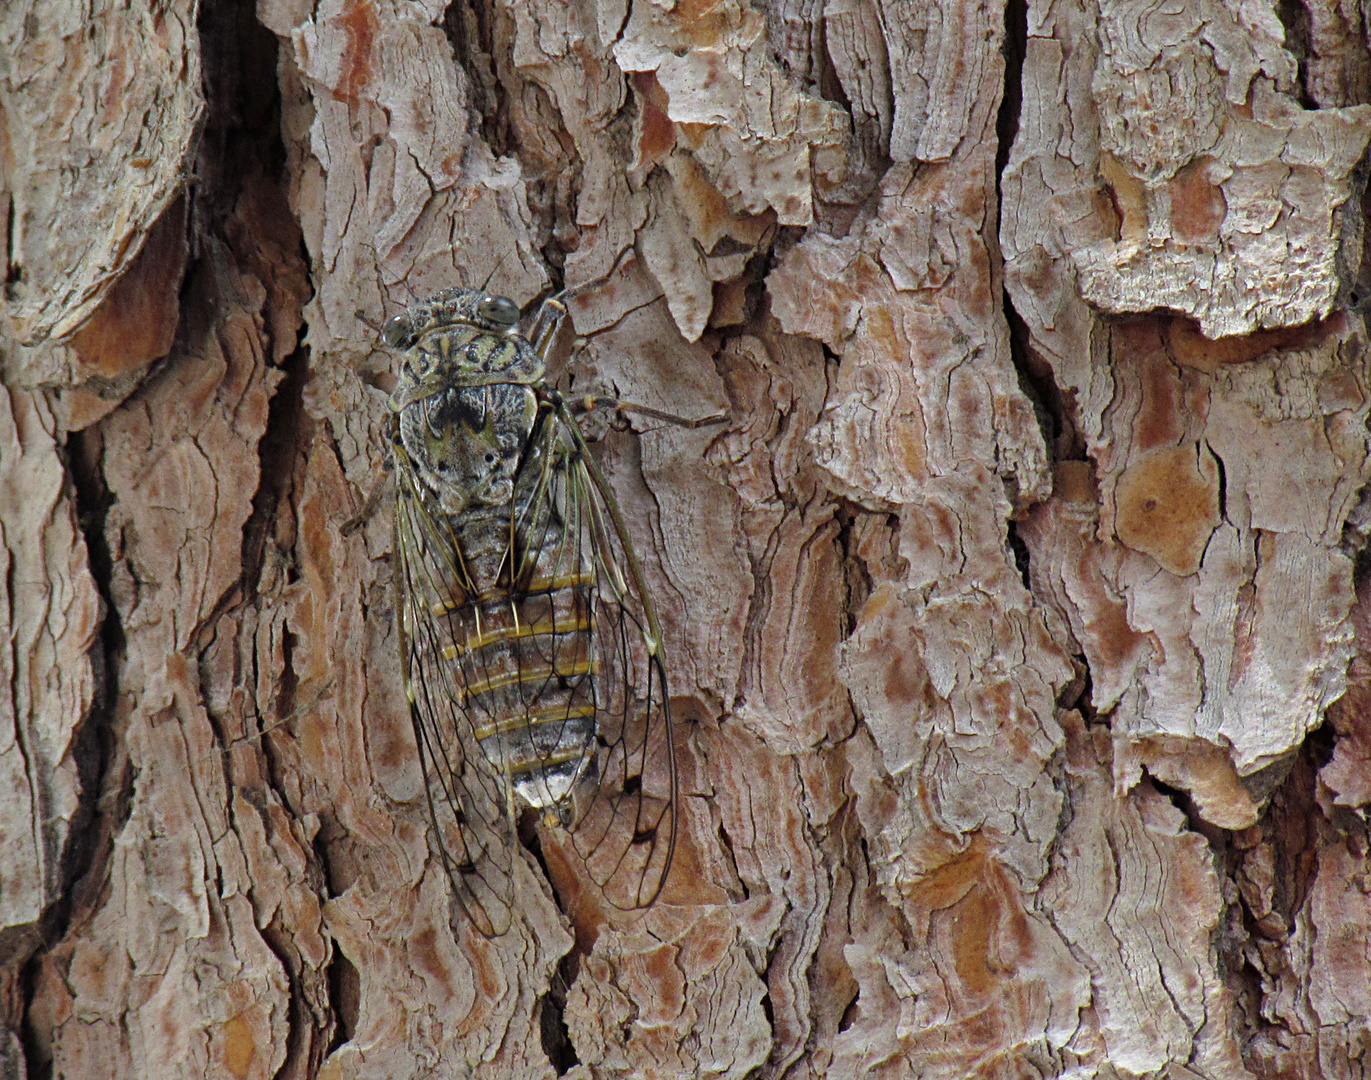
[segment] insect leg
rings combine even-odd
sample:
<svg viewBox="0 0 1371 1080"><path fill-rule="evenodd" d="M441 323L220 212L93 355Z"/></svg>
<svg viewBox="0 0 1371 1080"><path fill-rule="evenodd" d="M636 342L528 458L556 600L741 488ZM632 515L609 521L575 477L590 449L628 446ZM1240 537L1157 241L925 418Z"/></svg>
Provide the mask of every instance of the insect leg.
<svg viewBox="0 0 1371 1080"><path fill-rule="evenodd" d="M725 422L729 419L728 414L722 413L698 419L682 417L646 406L606 396L586 395L578 398L568 399L566 405L573 414L588 413L600 408L611 408L620 413L644 416L689 429L695 429Z"/></svg>
<svg viewBox="0 0 1371 1080"><path fill-rule="evenodd" d="M527 339L539 356L547 361L550 349L567 311L566 305L561 302L565 291L548 296L539 308Z"/></svg>
<svg viewBox="0 0 1371 1080"><path fill-rule="evenodd" d="M341 534L345 537L351 536L374 515L390 488L386 482L393 470L393 462L387 458L362 507L357 514L345 521L340 527Z"/></svg>

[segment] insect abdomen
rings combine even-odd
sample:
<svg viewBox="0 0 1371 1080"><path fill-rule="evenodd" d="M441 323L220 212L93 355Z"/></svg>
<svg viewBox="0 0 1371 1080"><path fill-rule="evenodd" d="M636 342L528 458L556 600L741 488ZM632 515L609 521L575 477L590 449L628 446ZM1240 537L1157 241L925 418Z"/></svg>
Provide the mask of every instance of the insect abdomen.
<svg viewBox="0 0 1371 1080"><path fill-rule="evenodd" d="M465 704L472 718L475 738L483 754L510 776L513 789L528 805L541 810L561 807L588 769L595 752L596 720L596 669L589 580L585 575L575 574L546 580L538 591L497 592L465 604L461 622L469 631L465 642L451 647L453 661L459 663Z"/></svg>

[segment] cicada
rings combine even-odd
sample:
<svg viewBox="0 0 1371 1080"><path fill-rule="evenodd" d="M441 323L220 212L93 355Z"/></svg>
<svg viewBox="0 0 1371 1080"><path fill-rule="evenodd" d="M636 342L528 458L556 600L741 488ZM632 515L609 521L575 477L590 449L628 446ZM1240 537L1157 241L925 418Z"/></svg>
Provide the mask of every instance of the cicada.
<svg viewBox="0 0 1371 1080"><path fill-rule="evenodd" d="M389 399L395 479L399 631L406 696L424 773L434 846L462 911L480 933L493 938L506 932L514 916L520 818L529 810L617 909L641 909L655 902L670 871L677 837L678 782L661 629L615 497L575 418L609 399L565 399L546 381L547 355L564 308L555 299L545 303L530 338L519 332L520 308L509 299L474 289L450 289L410 306L385 325L381 339L400 354L398 381Z"/></svg>

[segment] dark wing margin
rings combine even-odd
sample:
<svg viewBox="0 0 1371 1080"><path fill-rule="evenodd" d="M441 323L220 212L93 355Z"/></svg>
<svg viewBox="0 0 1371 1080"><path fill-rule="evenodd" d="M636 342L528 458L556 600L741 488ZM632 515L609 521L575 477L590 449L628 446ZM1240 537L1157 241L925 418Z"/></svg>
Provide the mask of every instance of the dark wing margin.
<svg viewBox="0 0 1371 1080"><path fill-rule="evenodd" d="M405 689L424 776L433 840L455 899L472 925L487 939L504 935L512 923L518 841L513 833L508 791L499 771L483 760L464 698L459 667L444 655L449 646L462 642L461 611L472 591L459 544L439 515L431 511L404 449L396 438L394 447L397 493L395 545L399 555L400 635Z"/></svg>
<svg viewBox="0 0 1371 1080"><path fill-rule="evenodd" d="M543 468L552 488L547 499L533 505L554 508L563 516L567 540L578 548L577 559L595 577L593 626L599 674L596 683L597 752L595 766L599 784L585 786L568 823L569 846L606 900L626 912L649 907L661 893L670 869L677 838L679 793L673 730L660 625L615 496L565 403L553 398L551 415L547 417L544 462L557 461L561 467Z"/></svg>

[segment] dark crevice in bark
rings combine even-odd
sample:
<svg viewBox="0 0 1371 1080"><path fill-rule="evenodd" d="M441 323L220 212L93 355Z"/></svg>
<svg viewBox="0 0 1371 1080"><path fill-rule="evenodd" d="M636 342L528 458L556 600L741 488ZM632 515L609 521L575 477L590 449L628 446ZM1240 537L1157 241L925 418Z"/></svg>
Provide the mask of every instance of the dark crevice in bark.
<svg viewBox="0 0 1371 1080"><path fill-rule="evenodd" d="M1318 770L1330 759L1336 739L1331 723L1313 731L1289 763L1289 770L1271 793L1259 821L1240 832L1221 829L1192 814L1189 824L1209 841L1219 870L1230 884L1224 894L1230 898L1214 935L1219 972L1235 999L1235 1033L1246 1065L1263 1076L1273 1048L1288 1047L1296 1033L1282 1020L1301 1020L1286 1008L1294 975L1287 959L1299 918L1306 909L1322 849L1348 841L1364 850L1367 826L1351 811L1348 818L1354 837L1326 818L1320 806ZM1269 1008L1268 994L1276 1004Z"/></svg>
<svg viewBox="0 0 1371 1080"><path fill-rule="evenodd" d="M257 21L250 0L219 0L202 5L199 22L208 117L197 160L198 185L193 219L197 235L224 244L238 273L254 275L265 289L263 348L270 359L290 348L279 365L284 377L271 398L265 429L259 441L259 483L243 533L238 587L225 595L204 624L208 634L220 616L255 599L271 534L277 527L280 508L289 503L303 424L303 388L308 376L309 353L302 324L288 344L272 340L274 307L288 303L287 295L298 282L291 278L292 267L273 260L270 247L283 248L285 257L297 256L308 274L308 260L302 236L264 235L278 219L292 222L284 184L286 153L281 127L281 98L276 76L278 46L275 36ZM212 327L213 313L201 316Z"/></svg>
<svg viewBox="0 0 1371 1080"><path fill-rule="evenodd" d="M775 1018L774 1007L771 1000L769 980L763 982L764 990L759 1000L768 1028L772 1030L774 1040L775 1024ZM778 1048L773 1044L773 1059ZM769 975L770 963L767 964L767 972ZM774 956L774 949L772 955Z"/></svg>
<svg viewBox="0 0 1371 1080"><path fill-rule="evenodd" d="M1371 220L1371 149L1362 157L1350 178L1350 196L1340 210L1342 239L1338 251L1338 267L1343 286L1340 303L1355 311L1365 314L1371 307L1371 236L1367 225Z"/></svg>
<svg viewBox="0 0 1371 1080"><path fill-rule="evenodd" d="M1192 829L1204 821L1199 817L1189 792L1185 789L1174 786L1147 772L1145 783L1150 783L1155 790L1175 806L1187 819Z"/></svg>
<svg viewBox="0 0 1371 1080"><path fill-rule="evenodd" d="M711 320L706 332L718 335L718 345L714 351L714 363L720 375L725 376L720 358L725 346L734 339L754 335L770 314L766 289L766 278L772 267L771 245L776 235L774 227L761 237L755 251L749 257L738 279L747 282L744 286L741 318L739 322L726 325L716 325ZM718 299L721 289L732 282L715 282L714 287L714 313L718 312ZM730 238L724 237L719 244Z"/></svg>
<svg viewBox="0 0 1371 1080"><path fill-rule="evenodd" d="M541 1045L550 1063L558 1076L564 1075L580 1063L571 1042L564 1015L566 1002L565 990L560 984L555 986L539 998L536 1007L538 1011Z"/></svg>
<svg viewBox="0 0 1371 1080"><path fill-rule="evenodd" d="M496 26L500 17L490 0L453 0L444 13L442 27L453 49L457 65L467 73L471 104L477 114L483 139L497 156L517 154L518 149L509 123L505 89L501 83L497 58Z"/></svg>
<svg viewBox="0 0 1371 1080"><path fill-rule="evenodd" d="M276 529L278 514L284 509L292 514L296 458L300 451L302 430L305 422L303 394L308 375L309 349L301 344L280 365L286 375L277 388L270 403L266 427L258 446L260 469L259 486L252 503L252 512L243 529L242 560L242 582L245 599L253 600L262 575L268 540ZM278 714L285 717L290 710L286 709ZM287 664L287 676L293 675Z"/></svg>
<svg viewBox="0 0 1371 1080"><path fill-rule="evenodd" d="M999 179L1005 170L1018 131L1022 104L1022 78L1026 53L1027 31L1027 0L1007 0L1005 8L1005 31L1001 49L1005 62L1004 88L996 120L997 145L996 156L997 196Z"/></svg>
<svg viewBox="0 0 1371 1080"><path fill-rule="evenodd" d="M82 791L101 792L101 807L105 806L105 788L111 778L117 782L109 791L112 827L118 828L127 818L131 793L129 776L106 777L106 771L115 759L115 715L118 699L119 676L126 645L124 630L111 594L113 557L105 530L106 518L113 501L102 472L103 443L98 427L70 434L67 445L68 470L74 486L77 516L87 547L91 575L100 594L103 612L99 639L91 657L95 686L92 710L78 734L74 754L82 778ZM92 868L94 851L87 846L96 843L101 830L90 828L92 817L72 823L73 835L87 834L83 843L72 846L69 881ZM92 816L102 811L94 805L85 808Z"/></svg>
<svg viewBox="0 0 1371 1080"><path fill-rule="evenodd" d="M1015 308L1006 289L1002 295L1003 312L1008 325L1010 357L1016 372L1020 389L1032 404L1051 464L1064 459L1081 459L1085 458L1083 442L1074 430L1069 407L1056 381L1051 367L1036 354L1031 345L1031 331Z"/></svg>
<svg viewBox="0 0 1371 1080"><path fill-rule="evenodd" d="M331 1054L354 1037L359 1016L360 1002L360 975L355 966L335 942L333 949L333 956L328 968L329 997L334 1011L336 1022L333 1037L327 1048L327 1054Z"/></svg>
<svg viewBox="0 0 1371 1080"><path fill-rule="evenodd" d="M853 504L841 503L835 516L840 525L836 541L842 556L841 562L844 578L844 605L841 613L842 623L840 634L841 639L846 639L855 631L859 613L875 588L870 571L863 560L854 553L852 532L857 515L864 512ZM894 528L898 528L898 516L891 515L895 520Z"/></svg>
<svg viewBox="0 0 1371 1080"><path fill-rule="evenodd" d="M275 36L257 21L252 0L214 0L201 5L199 23L207 117L196 166L200 180L193 219L200 238L212 238L218 252L230 259L237 273L255 276L266 292L261 345L269 361L285 352L279 368L284 374L269 403L266 424L258 443L259 477L250 515L243 528L238 586L224 597L206 622L207 636L224 613L257 600L269 540L276 528L281 507L289 504L303 419L303 389L308 370L309 350L301 342L305 328L297 327L295 340L285 343L272 340L274 308L288 304L288 295L302 283L292 276L291 257L298 257L301 272L309 273L302 236L278 235L273 229L277 219L292 222L283 185L286 153L281 127L281 97L276 75L278 48ZM198 314L207 335L214 333L218 296L200 297L207 310ZM213 274L216 287L229 283L233 275ZM273 247L286 262L272 261Z"/></svg>
<svg viewBox="0 0 1371 1080"><path fill-rule="evenodd" d="M546 993L540 996L535 1004L538 1020L541 1045L551 1065L560 1077L580 1063L574 1051L564 1017L567 993L579 969L580 959L587 947L585 939L555 886L555 878L550 872L538 832L538 820L535 811L527 810L520 817L518 830L520 843L535 859L561 912L572 925L574 940L571 948L562 958Z"/></svg>
<svg viewBox="0 0 1371 1080"><path fill-rule="evenodd" d="M739 692L734 701L726 704L733 711L739 711L745 703L749 689L754 681L751 674L756 669L758 642L772 602L771 567L779 541L774 534L769 536L766 550L761 557L748 553L749 570L753 579L753 589L744 623L741 646L743 653L740 666L741 677L738 684Z"/></svg>
<svg viewBox="0 0 1371 1080"><path fill-rule="evenodd" d="M1318 104L1311 96L1308 85L1308 70L1312 47L1311 40L1312 22L1309 10L1301 0L1277 0L1277 13L1285 29L1284 46L1297 62L1297 84L1294 89L1301 106L1306 109L1318 109Z"/></svg>
<svg viewBox="0 0 1371 1080"><path fill-rule="evenodd" d="M1368 542L1371 538L1371 483L1358 490L1356 503L1348 514L1343 526L1340 542L1341 551L1355 560L1354 577L1359 581L1371 564L1371 551L1368 547Z"/></svg>
<svg viewBox="0 0 1371 1080"><path fill-rule="evenodd" d="M4 279L6 299L14 299L10 294L10 287L22 280L23 274L22 267L19 263L15 251L16 209L14 197L6 192L5 196L6 230L6 263Z"/></svg>
<svg viewBox="0 0 1371 1080"><path fill-rule="evenodd" d="M555 879L551 873L541 845L541 838L538 832L539 819L537 813L532 808L522 807L517 823L517 834L519 842L533 857L539 868L545 881L551 886ZM551 891L560 911L566 916L567 910L556 888L552 886Z"/></svg>
<svg viewBox="0 0 1371 1080"><path fill-rule="evenodd" d="M1031 331L1015 308L1007 288L1002 288L1002 304L1009 332L1010 356L1017 372L1020 387L1033 405L1051 460L1075 455L1074 439L1064 439L1070 425L1062 396L1050 365L1036 355L1031 344ZM996 181L1003 230L1003 200L1000 183L1018 133L1022 106L1022 80L1027 38L1027 0L1008 0L1005 10L1005 31L1002 50L1005 60L1004 88L997 116Z"/></svg>
<svg viewBox="0 0 1371 1080"><path fill-rule="evenodd" d="M1087 727L1102 722L1093 703L1093 682L1090 669L1083 654L1074 654L1071 659L1074 671L1074 677L1068 681L1059 693L1056 702L1057 707L1061 709L1075 708L1081 715ZM1103 721L1107 727L1109 718L1105 717Z"/></svg>
<svg viewBox="0 0 1371 1080"><path fill-rule="evenodd" d="M845 1032L855 1023L858 1014L860 999L860 989L844 1007L838 1027L838 1032Z"/></svg>
<svg viewBox="0 0 1371 1080"><path fill-rule="evenodd" d="M716 829L722 853L727 856L733 880L737 882L741 892L740 899L744 901L751 898L751 892L739 869L734 846L731 837L718 811L711 806L716 822Z"/></svg>
<svg viewBox="0 0 1371 1080"><path fill-rule="evenodd" d="M804 227L792 225L778 225L775 229L770 247L767 253L767 263L764 267L764 278L774 268L780 265L787 254L805 238L807 231ZM825 357L838 359L825 343L824 347Z"/></svg>
<svg viewBox="0 0 1371 1080"><path fill-rule="evenodd" d="M471 107L482 138L495 156L513 158L520 163L528 207L536 226L536 243L556 288L560 288L566 254L578 245L575 207L582 170L581 159L556 103L542 86L521 76L513 60L514 27L511 13L490 0L452 0L445 12L441 26L453 49L456 63L466 73ZM627 126L632 121L622 109L609 126Z"/></svg>
<svg viewBox="0 0 1371 1080"><path fill-rule="evenodd" d="M278 46L275 36L256 20L254 5L246 0L208 0L200 7L199 26L207 118L197 160L198 196L210 219L220 223L229 215L241 192L244 177L261 172L279 182L287 160L281 129L281 104L276 72Z"/></svg>
<svg viewBox="0 0 1371 1080"><path fill-rule="evenodd" d="M1218 482L1217 498L1218 512L1221 519L1227 520L1227 471L1223 459L1206 441L1203 448L1208 451L1216 466Z"/></svg>
<svg viewBox="0 0 1371 1080"><path fill-rule="evenodd" d="M1073 430L1068 404L1056 382L1052 366L1034 352L1030 328L1016 310L1007 287L1002 287L1001 300L1008 329L1010 357L1017 373L1020 389L1032 404L1049 456L1049 463L1066 458L1084 458L1083 446ZM996 186L1000 207L1000 230L1004 228L1001 178L1007 166L1019 128L1023 94L1022 81L1027 39L1027 0L1009 0L1005 9L1005 30L1002 51L1005 61L1004 87L996 121ZM1020 570L1025 572L1025 564L1020 560Z"/></svg>
<svg viewBox="0 0 1371 1080"><path fill-rule="evenodd" d="M851 130L848 142L849 167L846 179L834 188L815 191L815 229L835 237L846 237L863 212L874 212L879 201L881 182L894 164L890 156L891 129L894 113L894 97L891 91L878 108L884 107L886 122L882 123L880 117L855 106L843 86L829 48L826 18L816 17L811 43L810 72L805 89L839 106L848 118ZM884 65L887 85L891 80L889 59L882 46L879 56L869 57L870 63ZM785 58L777 57L789 69L793 66Z"/></svg>
<svg viewBox="0 0 1371 1080"><path fill-rule="evenodd" d="M1026 543L1019 534L1011 520L1008 530L1008 543L1025 589L1031 591L1030 575L1031 559L1031 553Z"/></svg>
<svg viewBox="0 0 1371 1080"><path fill-rule="evenodd" d="M199 256L186 281L201 280L200 288L188 290L181 319L191 341L223 333L223 312L246 312L260 320L259 346L268 366L278 363L281 374L267 406L266 422L257 441L258 485L242 532L239 577L205 620L197 642L203 662L211 648L240 649L241 642L216 640L221 635L252 635L259 590L279 590L294 539L292 500L302 442L309 439L302 392L308 375L309 351L302 343L303 325L292 320L308 293L309 264L305 246L289 208L285 184L286 149L282 133L277 38L257 21L253 0L209 0L200 7L198 22L206 104L206 121L195 168L199 179L192 218ZM324 1058L339 1013L326 972L311 968L278 911L261 928L261 940L276 957L289 983L284 1061L278 1075L315 1075ZM259 820L248 827L272 832L273 803L291 804L278 787L272 755L260 744L266 767L241 774L229 752L222 757L231 828L242 828L237 809L250 806ZM287 642L280 684L272 700L256 703L259 711L284 708L275 718L278 724L294 707L294 679ZM250 689L262 684L255 667L256 650L249 645L247 670L235 673L234 684ZM224 747L230 746L229 721L206 702L207 712ZM258 301L238 283L255 279L263 290ZM308 868L309 880L322 890L323 869Z"/></svg>
<svg viewBox="0 0 1371 1080"><path fill-rule="evenodd" d="M106 518L113 499L105 483L101 465L103 446L97 426L68 435L65 455L78 524L86 544L90 573L101 600L103 614L97 640L89 655L94 682L91 708L73 735L72 756L78 771L80 796L76 812L67 826L69 838L59 857L55 899L32 932L22 935L25 950L36 948L27 961L20 978L25 1020L18 1033L23 1044L28 1080L45 1080L53 1073L49 1047L31 1023L31 1008L44 953L95 912L106 877L113 841L128 816L132 793L132 778L117 730L119 674L127 642L111 590L113 557L105 531Z"/></svg>

